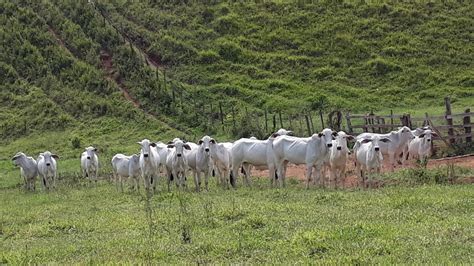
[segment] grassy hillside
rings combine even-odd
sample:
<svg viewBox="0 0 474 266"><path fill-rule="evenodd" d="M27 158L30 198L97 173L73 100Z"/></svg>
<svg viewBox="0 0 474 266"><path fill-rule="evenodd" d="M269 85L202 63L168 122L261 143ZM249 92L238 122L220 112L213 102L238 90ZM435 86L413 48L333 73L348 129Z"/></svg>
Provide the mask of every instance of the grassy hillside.
<svg viewBox="0 0 474 266"><path fill-rule="evenodd" d="M473 6L465 3L402 3L378 4L265 2L261 3L215 3L152 1L86 1L67 2L55 0L38 1L22 0L18 4L0 3L1 36L0 131L4 143L39 132L71 130L85 136L107 128L120 140L124 136L114 133L115 124L120 124L124 131L137 133L132 137L147 136L161 138L181 134L193 139L205 133L223 137L249 135L264 136L261 117L265 108L271 112L282 111L284 116L298 116L316 109L367 111L393 108L407 111L441 107L443 97L449 95L460 108L472 105L474 97L472 34L470 28L473 23ZM121 90L126 90L140 110L122 96ZM228 128L223 132L219 124L222 119ZM142 114L144 110L155 118ZM234 122L235 130L228 130ZM219 104L223 111L221 118Z"/></svg>

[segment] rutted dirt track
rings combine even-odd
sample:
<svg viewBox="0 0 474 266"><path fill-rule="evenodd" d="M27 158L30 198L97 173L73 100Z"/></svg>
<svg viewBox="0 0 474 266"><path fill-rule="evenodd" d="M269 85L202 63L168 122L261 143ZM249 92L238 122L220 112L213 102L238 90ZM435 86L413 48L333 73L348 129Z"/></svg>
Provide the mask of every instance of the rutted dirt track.
<svg viewBox="0 0 474 266"><path fill-rule="evenodd" d="M428 164L428 168L436 168L442 166L446 166L449 164L453 164L457 166L474 169L474 154L468 155L438 159L429 160ZM353 158L350 158L346 166L347 176L344 182L344 187L353 187L357 186L359 180L355 172L355 168ZM305 174L306 170L304 165L297 165L289 164L287 171L287 178L296 178L299 180L305 181ZM252 170L252 175L257 176L268 177L268 170ZM406 163L404 166L400 165L396 165L395 171L405 168L411 168L415 167L415 163L412 161ZM474 176L463 180L463 182L474 183ZM390 172L389 167L387 163L385 163L382 172ZM327 177L325 181L326 187L328 181ZM375 183L374 186L379 186L380 184ZM342 182L337 185L342 187ZM333 180L330 186L334 185Z"/></svg>

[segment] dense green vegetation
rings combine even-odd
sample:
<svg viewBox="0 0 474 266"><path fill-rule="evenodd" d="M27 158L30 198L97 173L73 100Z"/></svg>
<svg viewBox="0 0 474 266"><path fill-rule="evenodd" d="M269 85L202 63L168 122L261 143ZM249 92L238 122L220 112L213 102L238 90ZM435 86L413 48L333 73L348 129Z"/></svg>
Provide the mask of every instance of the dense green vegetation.
<svg viewBox="0 0 474 266"><path fill-rule="evenodd" d="M7 141L41 130L63 130L82 126L92 128L96 120L134 121L130 128L153 126L160 132L174 128L193 138L205 133L224 135L265 135L261 119L247 122L249 116L254 118L263 115L263 110L282 111L284 116L295 116L321 109L328 111L337 109L359 111L395 109L408 111L441 106L443 97L449 95L460 108L472 105L474 97L472 34L470 28L473 23L474 6L460 2L438 3L378 3L362 4L317 2L311 3L266 2L262 3L215 3L152 1L83 1L66 2L55 0L40 1L22 0L15 3L0 3L1 35L1 107L0 118L2 139ZM121 96L118 85L125 87L144 109L159 119L148 119ZM222 120L230 127L234 107L236 131L220 130L219 102L224 110ZM110 55L112 69L104 68L104 53ZM147 64L143 54L155 61L155 65Z"/></svg>

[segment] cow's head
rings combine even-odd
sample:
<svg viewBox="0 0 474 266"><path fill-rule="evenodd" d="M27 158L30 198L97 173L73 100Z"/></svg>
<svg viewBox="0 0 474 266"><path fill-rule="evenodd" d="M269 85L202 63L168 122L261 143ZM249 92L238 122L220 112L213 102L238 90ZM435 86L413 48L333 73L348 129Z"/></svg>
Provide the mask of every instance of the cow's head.
<svg viewBox="0 0 474 266"><path fill-rule="evenodd" d="M274 132L280 136L282 135L286 135L293 136L294 134L294 132L290 130L286 130L286 129L281 128L276 132Z"/></svg>
<svg viewBox="0 0 474 266"><path fill-rule="evenodd" d="M151 148L149 147L156 147L156 144L152 142L151 143L148 139L144 139L141 141L137 143L141 146L141 153L145 159L149 157L151 152Z"/></svg>
<svg viewBox="0 0 474 266"><path fill-rule="evenodd" d="M424 141L426 142L430 142L432 141L432 137L437 137L438 135L430 130L428 129L429 130L425 130L422 134L421 133L418 137Z"/></svg>
<svg viewBox="0 0 474 266"><path fill-rule="evenodd" d="M346 151L349 153L347 145L347 141L354 140L354 137L350 135L348 135L343 131L339 131L335 137L335 138L334 142L336 150L341 151Z"/></svg>
<svg viewBox="0 0 474 266"><path fill-rule="evenodd" d="M24 153L20 152L19 152L14 156L12 158L13 163L16 167L17 166L19 165L21 160L27 156Z"/></svg>
<svg viewBox="0 0 474 266"><path fill-rule="evenodd" d="M40 156L43 156L43 160L45 165L48 167L53 166L55 161L55 159L59 159L59 156L48 151L43 152L45 153L40 153Z"/></svg>
<svg viewBox="0 0 474 266"><path fill-rule="evenodd" d="M378 136L374 136L371 138L364 139L360 142L363 144L370 143L370 150L373 150L375 153L379 153L380 151L379 141L380 142L382 142L387 143L392 141L388 138L381 138Z"/></svg>
<svg viewBox="0 0 474 266"><path fill-rule="evenodd" d="M191 150L191 147L187 144L182 141L183 140L177 139L176 141L176 139L172 142L168 143L168 148L175 148L176 152L176 156L179 158L183 157L184 153L184 149L189 150Z"/></svg>
<svg viewBox="0 0 474 266"><path fill-rule="evenodd" d="M332 146L332 141L338 134L337 132L327 128L325 129L323 129L322 132L318 133L318 137L321 138L322 142L327 148L331 148Z"/></svg>
<svg viewBox="0 0 474 266"><path fill-rule="evenodd" d="M93 159L97 151L97 148L95 148L91 146L86 148L85 147L86 157L87 155L86 159L89 160Z"/></svg>
<svg viewBox="0 0 474 266"><path fill-rule="evenodd" d="M206 154L209 153L211 146L212 145L216 143L216 141L212 138L206 135L207 136L205 136L199 140L198 144L199 144L201 149L203 149Z"/></svg>

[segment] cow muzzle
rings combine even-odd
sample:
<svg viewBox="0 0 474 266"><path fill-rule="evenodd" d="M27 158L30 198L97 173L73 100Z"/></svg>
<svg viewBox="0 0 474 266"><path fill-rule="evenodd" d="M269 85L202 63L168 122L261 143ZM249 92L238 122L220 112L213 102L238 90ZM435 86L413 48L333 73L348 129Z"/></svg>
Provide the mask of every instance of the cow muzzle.
<svg viewBox="0 0 474 266"><path fill-rule="evenodd" d="M177 157L181 157L183 155L181 154L177 154Z"/></svg>
<svg viewBox="0 0 474 266"><path fill-rule="evenodd" d="M427 142L430 142L431 140L432 139L427 139Z"/></svg>
<svg viewBox="0 0 474 266"><path fill-rule="evenodd" d="M375 147L374 149L377 153L380 149L379 147Z"/></svg>
<svg viewBox="0 0 474 266"><path fill-rule="evenodd" d="M90 160L91 158L92 157L88 156L87 159Z"/></svg>
<svg viewBox="0 0 474 266"><path fill-rule="evenodd" d="M50 163L46 163L46 166L50 166L51 164Z"/></svg>
<svg viewBox="0 0 474 266"><path fill-rule="evenodd" d="M209 152L209 148L205 148L205 152Z"/></svg>
<svg viewBox="0 0 474 266"><path fill-rule="evenodd" d="M142 155L146 158L150 155L147 154Z"/></svg>
<svg viewBox="0 0 474 266"><path fill-rule="evenodd" d="M326 145L328 146L326 147L331 148L332 147L332 143L330 143Z"/></svg>
<svg viewBox="0 0 474 266"><path fill-rule="evenodd" d="M339 146L338 145L337 150L341 150L342 148L343 147Z"/></svg>

